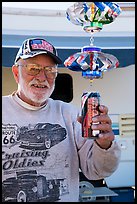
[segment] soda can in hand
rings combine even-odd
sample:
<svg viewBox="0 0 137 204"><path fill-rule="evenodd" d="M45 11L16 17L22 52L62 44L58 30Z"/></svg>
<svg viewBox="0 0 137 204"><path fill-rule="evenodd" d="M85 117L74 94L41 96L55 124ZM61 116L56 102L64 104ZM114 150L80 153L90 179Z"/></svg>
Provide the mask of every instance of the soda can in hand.
<svg viewBox="0 0 137 204"><path fill-rule="evenodd" d="M93 123L92 120L93 117L100 114L99 110L100 100L100 94L97 92L86 92L85 94L84 92L81 98L81 104L82 124L82 137L92 139L96 139L98 136L100 132L99 130L92 130L91 126L93 125L91 124L96 124L98 123Z"/></svg>

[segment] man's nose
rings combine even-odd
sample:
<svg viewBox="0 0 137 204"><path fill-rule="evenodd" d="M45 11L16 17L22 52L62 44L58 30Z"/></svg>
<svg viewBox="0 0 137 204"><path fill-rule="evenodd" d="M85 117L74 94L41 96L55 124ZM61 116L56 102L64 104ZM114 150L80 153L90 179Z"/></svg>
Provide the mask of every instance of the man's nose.
<svg viewBox="0 0 137 204"><path fill-rule="evenodd" d="M45 71L44 70L40 70L38 74L36 75L36 79L37 78L41 81L45 81L46 79Z"/></svg>

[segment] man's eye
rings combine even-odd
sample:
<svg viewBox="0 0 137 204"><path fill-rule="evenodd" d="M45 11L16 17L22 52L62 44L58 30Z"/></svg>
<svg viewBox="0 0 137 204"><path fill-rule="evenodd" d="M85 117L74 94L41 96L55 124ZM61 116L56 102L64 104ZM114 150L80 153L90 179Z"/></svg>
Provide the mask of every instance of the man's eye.
<svg viewBox="0 0 137 204"><path fill-rule="evenodd" d="M39 69L37 68L31 68L30 71L39 71Z"/></svg>
<svg viewBox="0 0 137 204"><path fill-rule="evenodd" d="M45 71L51 71L53 69L49 67L45 67L45 69L44 67Z"/></svg>

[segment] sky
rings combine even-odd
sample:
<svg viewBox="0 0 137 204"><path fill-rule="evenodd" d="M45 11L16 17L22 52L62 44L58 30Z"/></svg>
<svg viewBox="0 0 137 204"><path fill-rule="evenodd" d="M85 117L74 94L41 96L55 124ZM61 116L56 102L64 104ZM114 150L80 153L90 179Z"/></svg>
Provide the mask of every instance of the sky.
<svg viewBox="0 0 137 204"><path fill-rule="evenodd" d="M51 10L51 9L53 10L57 10L57 9L61 10L65 10L70 6L74 4L76 2L2 2L2 6L5 7L12 7L21 8L19 7L24 8L32 8L41 9L45 8Z"/></svg>

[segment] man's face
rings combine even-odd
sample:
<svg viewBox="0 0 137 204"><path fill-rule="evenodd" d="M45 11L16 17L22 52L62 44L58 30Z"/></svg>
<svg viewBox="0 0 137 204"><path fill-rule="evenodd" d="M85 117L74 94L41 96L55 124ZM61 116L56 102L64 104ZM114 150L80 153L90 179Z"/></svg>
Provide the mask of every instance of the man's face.
<svg viewBox="0 0 137 204"><path fill-rule="evenodd" d="M43 70L43 67L55 67L55 70L53 71L57 71L56 65L52 58L50 56L41 54L34 57L26 60L19 60L18 65L19 63L18 72L18 76L16 80L18 83L18 93L20 98L31 105L38 106L43 105L53 92L55 85L55 79L57 74L54 72L52 76L52 73L50 78L50 73ZM37 66L34 66L34 69L38 70L37 75L35 70L33 74L33 66L30 65L37 65L38 65L38 69L37 68ZM31 67L31 72L30 70ZM40 65L40 69L39 67ZM47 72L47 76L46 74Z"/></svg>

